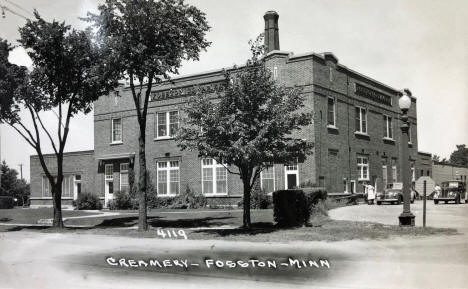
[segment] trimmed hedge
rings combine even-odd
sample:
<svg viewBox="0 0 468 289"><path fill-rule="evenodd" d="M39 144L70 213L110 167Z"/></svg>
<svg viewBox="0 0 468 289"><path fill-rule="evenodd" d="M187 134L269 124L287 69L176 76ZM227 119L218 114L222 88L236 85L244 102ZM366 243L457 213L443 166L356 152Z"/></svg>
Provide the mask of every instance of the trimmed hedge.
<svg viewBox="0 0 468 289"><path fill-rule="evenodd" d="M94 194L85 192L80 194L76 202L76 206L78 210L98 210L102 209L102 204L98 196Z"/></svg>
<svg viewBox="0 0 468 289"><path fill-rule="evenodd" d="M0 209L10 209L14 208L14 204L15 202L13 197L9 196L0 196Z"/></svg>
<svg viewBox="0 0 468 289"><path fill-rule="evenodd" d="M274 219L278 226L283 227L290 227L308 225L310 216L315 205L321 200L325 200L327 196L327 192L322 188L303 188L305 189L283 190L277 191L273 193Z"/></svg>

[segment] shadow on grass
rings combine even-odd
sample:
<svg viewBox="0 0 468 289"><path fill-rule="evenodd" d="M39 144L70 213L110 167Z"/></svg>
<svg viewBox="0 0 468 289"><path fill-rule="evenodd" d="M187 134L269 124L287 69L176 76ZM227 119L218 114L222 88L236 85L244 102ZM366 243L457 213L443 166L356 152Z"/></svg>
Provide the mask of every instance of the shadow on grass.
<svg viewBox="0 0 468 289"><path fill-rule="evenodd" d="M258 222L256 223L252 223L252 226L250 230L240 227L236 228L218 229L209 229L195 230L194 233L205 233L209 235L224 236L250 235L265 234L271 233L275 231L281 230L285 228L277 226L275 224L268 222Z"/></svg>
<svg viewBox="0 0 468 289"><path fill-rule="evenodd" d="M0 222L8 222L12 220L13 219L6 217L2 217L4 218L0 218Z"/></svg>

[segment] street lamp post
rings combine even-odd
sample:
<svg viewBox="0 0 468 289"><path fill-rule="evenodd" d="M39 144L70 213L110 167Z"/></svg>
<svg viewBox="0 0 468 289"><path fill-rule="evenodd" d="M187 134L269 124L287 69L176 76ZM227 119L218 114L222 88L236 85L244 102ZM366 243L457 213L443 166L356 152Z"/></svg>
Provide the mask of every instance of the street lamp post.
<svg viewBox="0 0 468 289"><path fill-rule="evenodd" d="M402 118L401 116L402 123L401 128L402 134L401 157L402 164L401 165L402 169L403 197L403 211L399 217L399 226L415 226L415 216L411 213L410 208L410 178L410 169L408 148L409 134L409 129L410 125L408 121L408 111L411 105L411 101L410 94L409 90L405 90L401 92L401 96L399 100L399 106L402 111Z"/></svg>

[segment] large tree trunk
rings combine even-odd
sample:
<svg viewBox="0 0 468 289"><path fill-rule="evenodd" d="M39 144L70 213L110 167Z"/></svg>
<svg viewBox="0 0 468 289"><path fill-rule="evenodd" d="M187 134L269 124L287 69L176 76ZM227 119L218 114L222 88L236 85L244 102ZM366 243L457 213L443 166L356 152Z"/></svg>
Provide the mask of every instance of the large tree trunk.
<svg viewBox="0 0 468 289"><path fill-rule="evenodd" d="M139 208L138 231L148 231L147 216L147 206L146 202L147 180L146 158L145 147L145 124L140 124L139 149Z"/></svg>
<svg viewBox="0 0 468 289"><path fill-rule="evenodd" d="M64 228L64 225L62 217L61 202L61 182L59 185L58 181L56 185L52 185L53 207L53 227L56 228Z"/></svg>
<svg viewBox="0 0 468 289"><path fill-rule="evenodd" d="M251 192L250 185L250 178L242 178L243 184L243 228L249 230L251 229L250 207L250 190Z"/></svg>

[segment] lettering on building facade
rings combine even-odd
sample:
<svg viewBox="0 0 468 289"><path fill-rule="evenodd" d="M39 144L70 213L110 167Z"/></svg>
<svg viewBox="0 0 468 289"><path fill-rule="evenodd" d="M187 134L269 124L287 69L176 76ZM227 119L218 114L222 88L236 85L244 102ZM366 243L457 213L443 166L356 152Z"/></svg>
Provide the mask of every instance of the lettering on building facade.
<svg viewBox="0 0 468 289"><path fill-rule="evenodd" d="M174 98L191 96L199 93L201 94L216 93L224 91L226 83L225 81L217 81L219 82L214 82L206 84L193 85L164 90L153 92L150 101L157 101Z"/></svg>
<svg viewBox="0 0 468 289"><path fill-rule="evenodd" d="M355 83L355 94L358 95L362 96L371 100L385 105L392 106L392 101L391 96L386 95L381 93L377 91L362 85L358 83Z"/></svg>

